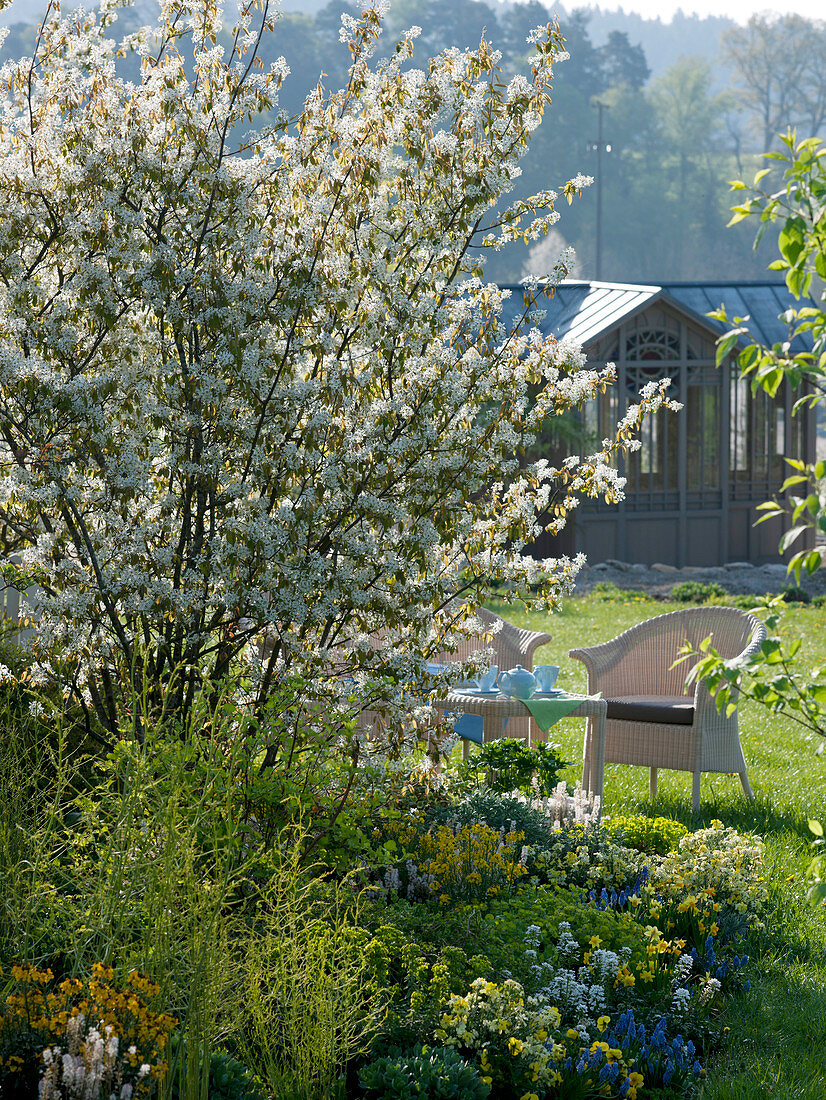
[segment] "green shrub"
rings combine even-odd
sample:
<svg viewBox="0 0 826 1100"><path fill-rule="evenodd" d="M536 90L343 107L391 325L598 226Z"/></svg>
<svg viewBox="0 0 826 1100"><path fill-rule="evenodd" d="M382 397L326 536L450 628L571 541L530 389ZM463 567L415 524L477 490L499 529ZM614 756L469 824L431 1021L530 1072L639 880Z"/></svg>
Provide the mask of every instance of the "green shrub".
<svg viewBox="0 0 826 1100"><path fill-rule="evenodd" d="M610 835L624 845L640 851L664 855L677 849L681 838L690 831L681 823L669 818L660 817L652 818L642 815L616 816L605 822Z"/></svg>
<svg viewBox="0 0 826 1100"><path fill-rule="evenodd" d="M811 606L816 608L820 608L826 606L826 594L823 594L812 597L811 602Z"/></svg>
<svg viewBox="0 0 826 1100"><path fill-rule="evenodd" d="M449 823L462 825L478 823L484 824L497 831L503 828L524 833L524 843L531 847L544 847L549 841L552 831L548 817L516 797L512 797L505 793L484 789L466 795L458 802L452 805L439 805L434 803L425 809L423 828Z"/></svg>
<svg viewBox="0 0 826 1100"><path fill-rule="evenodd" d="M617 603L628 603L654 600L658 598L642 590L630 589L621 589L611 582L597 582L590 591L589 595L598 600Z"/></svg>
<svg viewBox="0 0 826 1100"><path fill-rule="evenodd" d="M782 593L782 598L785 603L798 603L807 604L811 603L811 597L809 593L799 586L788 586Z"/></svg>
<svg viewBox="0 0 826 1100"><path fill-rule="evenodd" d="M725 602L729 605L744 610L751 611L762 604L763 597L753 594L739 594L737 595L729 595Z"/></svg>
<svg viewBox="0 0 826 1100"><path fill-rule="evenodd" d="M315 880L303 865L302 854L306 837L281 833L278 857L274 857L269 882L262 892L254 923L245 940L237 974L238 1005L235 1012L236 1042L241 1057L276 1100L294 1097L304 1100L329 1100L349 1061L367 1052L385 1012L386 994L376 984L364 950L365 936L359 924L359 909L348 886Z"/></svg>
<svg viewBox="0 0 826 1100"><path fill-rule="evenodd" d="M223 1050L213 1050L209 1058L208 1087L208 1100L264 1100L264 1096L247 1067ZM189 1071L186 1040L180 1041L173 1035L170 1049L171 1079L165 1100L187 1100L188 1095L187 1082ZM198 1082L200 1074L200 1064L203 1058L203 1048L197 1048L194 1078Z"/></svg>
<svg viewBox="0 0 826 1100"><path fill-rule="evenodd" d="M727 590L720 584L715 582L684 581L676 585L671 589L670 598L675 601L702 604L710 599L728 596Z"/></svg>
<svg viewBox="0 0 826 1100"><path fill-rule="evenodd" d="M483 1100L490 1095L490 1087L481 1080L477 1068L466 1061L452 1049L420 1047L410 1052L395 1051L370 1063L359 1072L359 1082L369 1100L464 1100Z"/></svg>
<svg viewBox="0 0 826 1100"><path fill-rule="evenodd" d="M499 793L506 793L517 790L527 793L531 792L549 795L557 785L560 771L568 764L558 754L552 744L541 742L531 747L519 738L503 738L485 744L462 768L462 775L478 786L482 780L488 788Z"/></svg>

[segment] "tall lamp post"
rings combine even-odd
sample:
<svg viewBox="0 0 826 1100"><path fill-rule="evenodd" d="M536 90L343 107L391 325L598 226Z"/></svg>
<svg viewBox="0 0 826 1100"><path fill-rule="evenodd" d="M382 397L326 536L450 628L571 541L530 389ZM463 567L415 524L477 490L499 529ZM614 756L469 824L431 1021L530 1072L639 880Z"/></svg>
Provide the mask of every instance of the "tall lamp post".
<svg viewBox="0 0 826 1100"><path fill-rule="evenodd" d="M612 152L612 145L603 140L603 112L609 109L609 105L595 99L591 102L598 110L598 135L596 141L588 144L588 151L597 153L597 167L596 174L597 196L596 229L596 279L600 281L602 274L602 154Z"/></svg>

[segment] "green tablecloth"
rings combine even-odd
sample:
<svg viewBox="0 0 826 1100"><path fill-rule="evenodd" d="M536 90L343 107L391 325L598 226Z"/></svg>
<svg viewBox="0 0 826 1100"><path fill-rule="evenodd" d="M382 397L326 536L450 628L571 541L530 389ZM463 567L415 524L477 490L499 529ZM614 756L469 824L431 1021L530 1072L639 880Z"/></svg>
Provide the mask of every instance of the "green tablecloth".
<svg viewBox="0 0 826 1100"><path fill-rule="evenodd" d="M533 697L523 702L543 732L547 733L555 723L573 711L586 699L601 699L601 692L593 696L584 696L562 695L551 698Z"/></svg>

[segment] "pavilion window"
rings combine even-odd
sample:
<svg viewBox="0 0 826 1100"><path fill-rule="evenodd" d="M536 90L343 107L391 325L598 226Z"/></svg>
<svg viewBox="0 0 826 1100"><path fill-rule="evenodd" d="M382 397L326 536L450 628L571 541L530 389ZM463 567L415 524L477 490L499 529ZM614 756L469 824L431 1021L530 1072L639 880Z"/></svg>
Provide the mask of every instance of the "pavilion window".
<svg viewBox="0 0 826 1100"><path fill-rule="evenodd" d="M770 493L784 475L784 456L787 446L783 388L774 399L762 391L752 394L749 381L735 376L731 379L730 400L730 471L732 495L735 499L747 499L760 492ZM795 421L793 421L792 446L799 449L802 439L795 437Z"/></svg>

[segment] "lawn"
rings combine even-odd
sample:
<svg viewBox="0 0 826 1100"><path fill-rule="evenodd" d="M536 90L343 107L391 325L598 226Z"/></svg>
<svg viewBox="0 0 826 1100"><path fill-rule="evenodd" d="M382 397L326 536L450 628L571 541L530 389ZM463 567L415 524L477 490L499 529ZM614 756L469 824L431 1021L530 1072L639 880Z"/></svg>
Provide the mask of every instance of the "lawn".
<svg viewBox="0 0 826 1100"><path fill-rule="evenodd" d="M741 830L759 833L766 843L768 880L775 907L773 928L753 943L756 977L749 1000L737 1002L719 1021L720 1028L730 1028L725 1046L701 1094L704 1100L745 1100L768 1096L820 1100L826 1095L826 910L813 910L805 903L805 872L811 853L807 819L826 815L826 760L801 728L788 718L773 715L748 700L739 709L741 740L756 801L746 802L737 776L704 775L700 815L690 810L691 777L688 773L660 772L657 801L650 807L647 770L606 764L604 813L654 812L676 818L694 829L716 818ZM585 666L567 656L570 649L602 642L646 618L687 606L632 597L610 600L593 597L570 599L553 617L489 605L519 625L552 633L554 641L537 652L536 661L560 664L559 684L574 690L586 689ZM813 665L826 663L826 617L822 608L791 605L784 618L784 632L804 639L799 660ZM566 760L580 761L583 733L573 722L562 722L552 733ZM564 775L572 783L580 776L575 762Z"/></svg>

